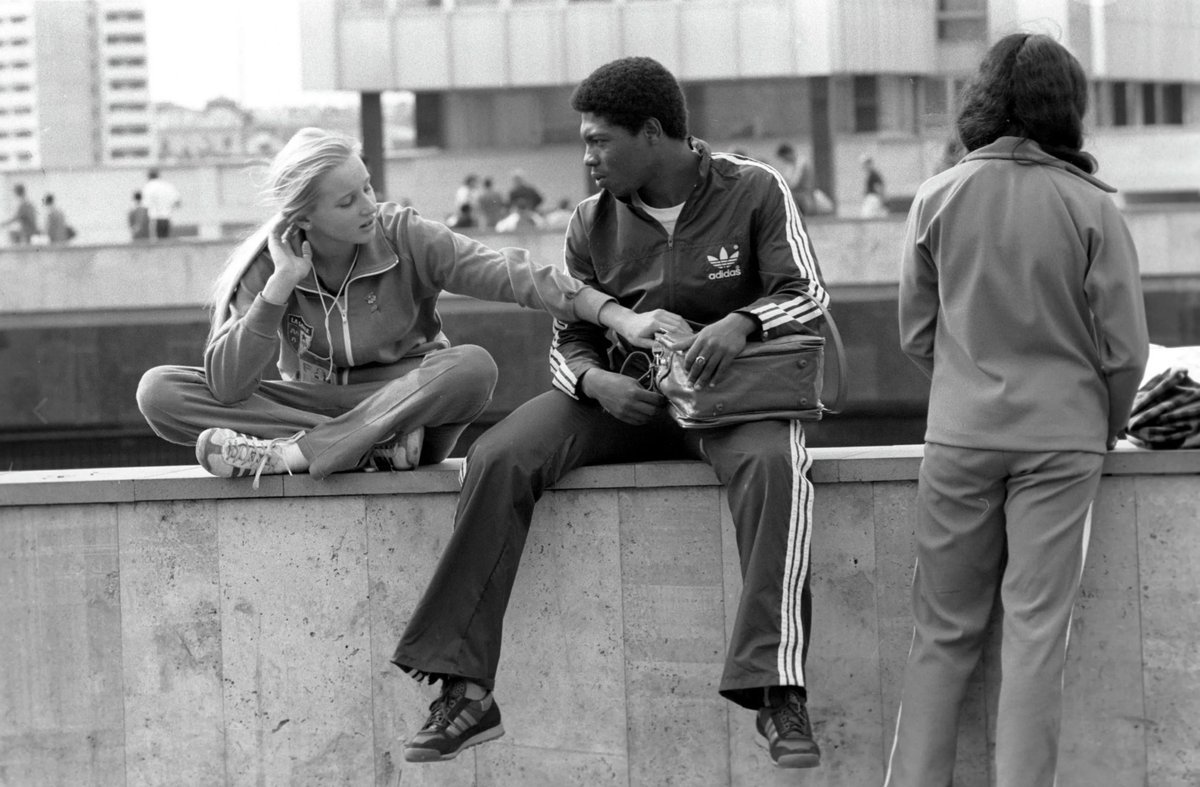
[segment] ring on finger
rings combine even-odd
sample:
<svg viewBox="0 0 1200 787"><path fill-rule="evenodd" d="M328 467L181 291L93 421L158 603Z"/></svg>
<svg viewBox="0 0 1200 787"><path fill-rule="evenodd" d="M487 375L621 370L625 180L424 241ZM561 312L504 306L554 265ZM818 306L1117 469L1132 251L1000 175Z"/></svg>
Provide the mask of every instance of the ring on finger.
<svg viewBox="0 0 1200 787"><path fill-rule="evenodd" d="M704 355L698 355L693 363L700 365L704 365L707 360Z"/></svg>

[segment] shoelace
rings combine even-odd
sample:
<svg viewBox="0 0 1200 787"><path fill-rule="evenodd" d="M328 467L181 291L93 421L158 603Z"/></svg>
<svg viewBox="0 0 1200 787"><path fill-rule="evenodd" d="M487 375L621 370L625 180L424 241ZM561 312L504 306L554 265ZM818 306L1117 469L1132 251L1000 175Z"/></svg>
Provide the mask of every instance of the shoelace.
<svg viewBox="0 0 1200 787"><path fill-rule="evenodd" d="M810 724L808 719L806 706L801 702L796 694L790 692L786 697L785 702L772 712L778 733L781 737L785 736L788 732L795 731L805 736L810 735Z"/></svg>
<svg viewBox="0 0 1200 787"><path fill-rule="evenodd" d="M465 684L454 682L445 691L430 704L430 715L422 729L439 728L449 725L449 711L450 707L456 699L465 693Z"/></svg>
<svg viewBox="0 0 1200 787"><path fill-rule="evenodd" d="M295 439L295 436L287 438L277 438L267 441L242 435L238 435L222 445L222 458L231 464L247 468L257 463L252 488L256 490L259 488L260 477L266 465L272 457L275 449L279 444ZM291 470L284 462L284 468L289 475L293 475Z"/></svg>

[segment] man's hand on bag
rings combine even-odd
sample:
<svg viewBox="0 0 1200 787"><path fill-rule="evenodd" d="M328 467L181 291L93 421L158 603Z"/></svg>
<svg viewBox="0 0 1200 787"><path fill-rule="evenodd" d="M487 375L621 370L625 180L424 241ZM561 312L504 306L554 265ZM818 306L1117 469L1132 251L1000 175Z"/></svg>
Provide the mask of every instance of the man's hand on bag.
<svg viewBox="0 0 1200 787"><path fill-rule="evenodd" d="M697 387L717 384L727 371L733 360L745 347L747 338L758 326L756 321L747 315L735 312L703 329L693 337L689 337L676 341L672 346L675 350L685 351L684 368L688 371L690 384Z"/></svg>
<svg viewBox="0 0 1200 787"><path fill-rule="evenodd" d="M590 369L583 377L582 385L583 393L597 401L605 411L622 422L633 425L648 424L665 404L665 398L659 393L647 390L631 377L599 369Z"/></svg>

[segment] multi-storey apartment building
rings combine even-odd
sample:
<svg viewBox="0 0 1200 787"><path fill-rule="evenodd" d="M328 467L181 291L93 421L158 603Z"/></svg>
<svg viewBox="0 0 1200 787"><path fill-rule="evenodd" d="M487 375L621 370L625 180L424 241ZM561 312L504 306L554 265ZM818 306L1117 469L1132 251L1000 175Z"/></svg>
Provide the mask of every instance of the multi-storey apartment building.
<svg viewBox="0 0 1200 787"><path fill-rule="evenodd" d="M302 6L305 87L362 91L365 109L375 92L399 89L415 91L417 142L449 152L544 147L576 139L578 120L567 104L572 86L599 64L622 55L643 54L659 59L685 83L694 133L729 149L735 147L769 159L780 140L810 144L820 179L828 185L843 171L842 192L854 192L858 155L870 151L897 182L911 186L935 169L948 137L956 93L993 40L1010 31L1031 30L1053 34L1078 56L1094 82L1092 126L1099 145L1118 159L1146 150L1162 152L1170 166L1129 165L1130 173L1146 181L1134 188L1176 188L1200 182L1200 159L1181 168L1177 152L1194 145L1200 120L1200 7L1194 0L306 0Z"/></svg>
<svg viewBox="0 0 1200 787"><path fill-rule="evenodd" d="M152 157L152 116L149 95L143 0L1 0L0 5L0 169L92 167L105 164L144 163Z"/></svg>

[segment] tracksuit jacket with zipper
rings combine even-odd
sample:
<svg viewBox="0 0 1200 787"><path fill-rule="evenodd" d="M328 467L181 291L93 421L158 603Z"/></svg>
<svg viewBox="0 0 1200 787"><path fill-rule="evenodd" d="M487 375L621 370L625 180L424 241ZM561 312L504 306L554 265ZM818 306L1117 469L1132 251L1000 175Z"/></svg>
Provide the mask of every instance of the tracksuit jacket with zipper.
<svg viewBox="0 0 1200 787"><path fill-rule="evenodd" d="M503 617L537 499L544 489L574 467L599 463L689 457L709 462L726 488L736 530L744 587L727 650L720 692L735 702L755 709L763 704L763 687L782 685L806 686L802 663L809 643L810 611L808 572L813 490L807 475L810 463L799 421L763 421L703 431L682 430L663 412L653 423L637 427L618 421L580 393L579 381L591 368L618 371L628 349L578 321L557 320L550 358L554 389L530 401L479 438L468 453L454 532L433 578L398 644L392 661L418 678L462 676L493 687L499 662ZM646 212L604 190L578 205L566 234L565 257L570 273L635 311L670 309L699 329L735 311L750 315L760 327L751 340L817 329L821 313L802 293L828 303L808 234L785 181L775 170L749 158L710 153L705 143L693 139L699 177L678 218L673 238Z"/></svg>
<svg viewBox="0 0 1200 787"><path fill-rule="evenodd" d="M378 207L377 231L370 242L357 246L357 258L341 291L331 292L310 272L283 304L269 303L259 294L275 268L265 244L250 260L204 352L204 367L160 367L147 373L139 389L139 405L157 433L171 441L190 445L205 428L222 426L261 438L287 437L305 430L299 446L311 462L310 474L318 477L359 466L375 445L419 427L427 427L422 464L443 460L464 428L488 405L496 380L496 364L481 347L451 347L435 305L442 291L543 309L557 319L595 320L609 297L592 290L556 268L531 264L524 249L494 250L419 216L414 210L386 202ZM274 363L282 380L264 379Z"/></svg>

